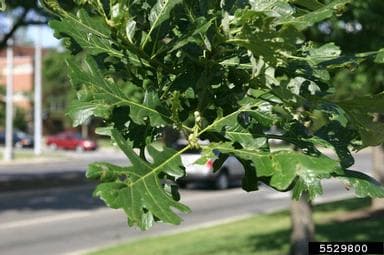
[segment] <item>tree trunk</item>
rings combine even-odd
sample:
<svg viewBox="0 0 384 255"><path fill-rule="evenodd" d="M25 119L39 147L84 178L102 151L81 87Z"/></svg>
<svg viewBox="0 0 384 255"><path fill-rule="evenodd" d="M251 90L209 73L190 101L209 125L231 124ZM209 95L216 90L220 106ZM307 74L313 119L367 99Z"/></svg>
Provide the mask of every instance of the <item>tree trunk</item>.
<svg viewBox="0 0 384 255"><path fill-rule="evenodd" d="M87 137L88 139L89 133L89 129L88 124L89 126L89 121L86 121L88 122L82 124L81 127L81 132L82 138L86 139Z"/></svg>
<svg viewBox="0 0 384 255"><path fill-rule="evenodd" d="M384 150L382 145L371 148L372 149L372 154L373 174L374 176L380 183L384 184ZM376 198L372 199L372 209L376 210L379 209L384 209L384 199L382 198Z"/></svg>
<svg viewBox="0 0 384 255"><path fill-rule="evenodd" d="M293 200L291 204L291 222L292 226L291 241L291 248L290 255L308 255L308 243L314 240L314 234L315 228L312 216L312 205L310 201L308 201L308 194L304 193L299 201Z"/></svg>

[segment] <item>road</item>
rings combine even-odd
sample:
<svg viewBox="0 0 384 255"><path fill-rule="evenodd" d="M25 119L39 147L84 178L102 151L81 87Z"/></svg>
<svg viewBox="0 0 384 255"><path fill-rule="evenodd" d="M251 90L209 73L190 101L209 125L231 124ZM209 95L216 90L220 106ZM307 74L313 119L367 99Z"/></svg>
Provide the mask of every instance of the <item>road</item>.
<svg viewBox="0 0 384 255"><path fill-rule="evenodd" d="M71 151L63 151L51 152L51 158L44 158L36 161L32 158L19 160L13 163L9 163L0 161L0 175L4 176L10 174L17 174L21 173L26 174L37 174L49 172L50 173L59 173L65 171L79 171L84 172L88 164L97 161L107 161L116 164L126 164L129 162L120 151L113 149L106 149L104 150L100 150L82 153L79 153Z"/></svg>
<svg viewBox="0 0 384 255"><path fill-rule="evenodd" d="M91 183L85 177L85 171L90 163L97 161L107 161L114 164L121 165L127 165L129 162L121 152L113 149L101 149L96 151L81 153L66 151L50 152L50 157L30 158L20 159L13 162L4 162L0 161L0 192L14 190L26 189L30 190L61 186L70 186Z"/></svg>
<svg viewBox="0 0 384 255"><path fill-rule="evenodd" d="M278 193L263 187L259 192L247 193L236 187L225 191L210 190L203 187L182 190L183 202L191 207L192 213L183 216L184 221L180 226L157 225L149 231L145 232L127 227L125 218L122 212L106 208L98 201L91 197L93 187L89 185L80 187L62 188L31 192L10 192L0 194L0 254L9 255L77 254L89 249L150 236L206 226L225 221L237 219L260 213L264 213L289 207L289 193ZM327 181L325 186L324 195L315 202L321 202L339 199L352 196L351 191L347 191L338 183L334 181ZM370 169L370 154L364 154L358 157L356 169L361 168Z"/></svg>

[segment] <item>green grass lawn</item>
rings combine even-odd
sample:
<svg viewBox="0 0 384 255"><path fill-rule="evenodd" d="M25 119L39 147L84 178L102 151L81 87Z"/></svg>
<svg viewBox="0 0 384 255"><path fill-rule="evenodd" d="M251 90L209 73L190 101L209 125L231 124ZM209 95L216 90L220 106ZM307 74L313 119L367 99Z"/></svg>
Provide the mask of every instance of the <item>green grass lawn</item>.
<svg viewBox="0 0 384 255"><path fill-rule="evenodd" d="M290 230L290 220L288 211L265 215L259 215L244 220L212 227L167 236L163 236L145 239L102 250L92 253L92 255L189 255L278 255L287 254L289 248ZM380 241L384 240L384 226L383 215L372 217L362 217L352 220L345 220L343 215L348 212L368 207L370 203L368 199L350 199L352 200L342 201L316 206L314 216L316 224L316 238L320 241L356 241L360 240L371 241Z"/></svg>

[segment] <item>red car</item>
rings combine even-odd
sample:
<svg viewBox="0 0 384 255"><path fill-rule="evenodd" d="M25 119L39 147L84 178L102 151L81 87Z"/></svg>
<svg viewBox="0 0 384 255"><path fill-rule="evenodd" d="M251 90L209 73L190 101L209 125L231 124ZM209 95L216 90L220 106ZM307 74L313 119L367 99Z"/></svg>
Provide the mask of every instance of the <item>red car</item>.
<svg viewBox="0 0 384 255"><path fill-rule="evenodd" d="M79 133L73 132L63 132L56 135L51 136L47 137L46 141L46 145L52 149L59 149L57 148L64 149L81 151L90 150L96 150L97 146L96 142L92 140L87 139L83 139Z"/></svg>

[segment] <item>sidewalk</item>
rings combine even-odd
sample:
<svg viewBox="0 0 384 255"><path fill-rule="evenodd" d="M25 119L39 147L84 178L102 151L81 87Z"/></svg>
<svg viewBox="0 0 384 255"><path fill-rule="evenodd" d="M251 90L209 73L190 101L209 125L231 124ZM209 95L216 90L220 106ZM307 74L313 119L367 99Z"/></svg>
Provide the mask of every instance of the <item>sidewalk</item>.
<svg viewBox="0 0 384 255"><path fill-rule="evenodd" d="M127 162L123 155L111 148L107 148L94 152L86 152L82 153L70 152L56 152L47 156L41 156L37 158L29 158L19 159L9 162L0 161L0 191L31 190L36 190L40 189L79 185L93 183L85 178L85 172L89 164L96 161L107 161L116 164L125 165Z"/></svg>

